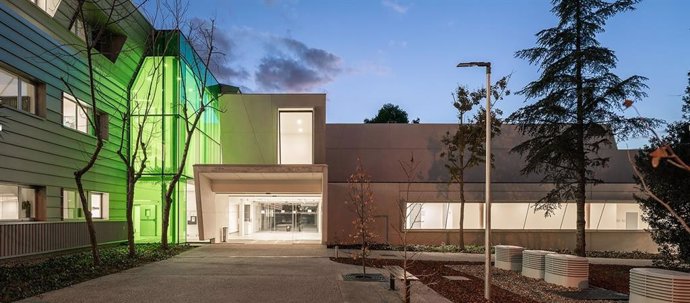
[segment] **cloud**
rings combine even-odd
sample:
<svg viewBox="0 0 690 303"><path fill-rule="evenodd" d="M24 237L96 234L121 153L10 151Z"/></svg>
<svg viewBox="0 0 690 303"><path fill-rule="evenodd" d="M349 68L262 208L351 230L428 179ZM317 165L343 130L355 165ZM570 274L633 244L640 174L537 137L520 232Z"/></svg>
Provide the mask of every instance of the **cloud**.
<svg viewBox="0 0 690 303"><path fill-rule="evenodd" d="M235 83L249 78L250 74L247 70L241 67L237 67L232 64L237 58L235 51L237 47L235 43L230 36L230 32L220 29L216 27L213 38L214 52L211 57L211 61L208 67L220 83ZM191 42L194 47L199 53L203 60L206 60L208 53L208 48L202 39L192 39ZM192 18L189 25L195 28L204 28L208 29L210 25L208 21L198 18Z"/></svg>
<svg viewBox="0 0 690 303"><path fill-rule="evenodd" d="M340 57L323 49L309 47L302 42L294 39L281 37L273 37L272 42L265 47L267 54L261 59L258 67L254 74L255 80L262 89L274 91L278 90L297 91L308 91L332 81L335 77L342 72L342 61Z"/></svg>
<svg viewBox="0 0 690 303"><path fill-rule="evenodd" d="M403 5L394 0L382 0L382 5L400 14L406 14L406 13L410 7L409 5Z"/></svg>

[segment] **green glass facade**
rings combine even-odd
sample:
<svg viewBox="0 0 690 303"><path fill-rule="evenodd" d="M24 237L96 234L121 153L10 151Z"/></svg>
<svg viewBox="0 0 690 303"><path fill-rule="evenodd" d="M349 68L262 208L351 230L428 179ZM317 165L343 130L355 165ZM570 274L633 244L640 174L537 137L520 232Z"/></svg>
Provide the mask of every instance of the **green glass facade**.
<svg viewBox="0 0 690 303"><path fill-rule="evenodd" d="M193 180L193 164L221 163L219 112L220 105L218 101L219 89L218 83L186 39L177 32L163 32L155 52L144 59L130 92L132 116L130 142L135 143L134 139L140 127L143 127L143 139L147 147L146 169L135 191L134 212L135 229L139 219L136 235L139 241L159 241L165 192L170 181L182 162L186 138L195 116L202 104L210 106L202 113L196 129L193 133L183 173L173 198L169 231L169 239L175 242L185 242L187 232L187 183Z"/></svg>

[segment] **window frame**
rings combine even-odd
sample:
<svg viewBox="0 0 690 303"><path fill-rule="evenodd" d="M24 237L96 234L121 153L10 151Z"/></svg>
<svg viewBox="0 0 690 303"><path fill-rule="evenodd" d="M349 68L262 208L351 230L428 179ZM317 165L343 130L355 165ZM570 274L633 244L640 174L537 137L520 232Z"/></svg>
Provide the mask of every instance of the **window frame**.
<svg viewBox="0 0 690 303"><path fill-rule="evenodd" d="M8 108L32 115L39 116L40 111L39 106L39 88L41 84L35 81L29 79L0 65L0 72L8 75L18 82L16 84L17 97L16 95L16 104L14 107L2 104L0 104L1 107ZM23 84L31 85L33 93L32 93L29 105L29 111L23 109L25 93L24 94Z"/></svg>
<svg viewBox="0 0 690 303"><path fill-rule="evenodd" d="M314 108L278 108L277 131L277 164L283 164L282 153L282 142L281 138L282 134L281 123L281 114L286 113L309 113L311 116L311 152L311 156L310 163L300 163L303 164L314 164L315 156L314 146L315 144L315 130L314 115L315 111Z"/></svg>
<svg viewBox="0 0 690 303"><path fill-rule="evenodd" d="M18 222L37 221L38 205L38 194L39 188L34 186L12 183L6 183L2 182L0 185L15 188L16 200L17 198L16 205L17 211L16 218L6 219L0 219L0 224L3 222ZM33 199L30 205L30 217L22 217L22 212L25 212L25 209L22 204L25 200L23 190L28 189L33 192Z"/></svg>
<svg viewBox="0 0 690 303"><path fill-rule="evenodd" d="M61 205L62 221L81 221L85 220L85 215L81 203L79 194L76 189L68 188L62 188ZM109 205L109 193L98 191L87 191L88 206L92 214L92 220L108 220L108 212L106 209ZM66 192L70 192L74 193L75 201L75 208L81 216L74 217L70 218L64 214L69 213L70 208L66 208ZM100 196L99 211L99 216L94 215L94 196Z"/></svg>
<svg viewBox="0 0 690 303"><path fill-rule="evenodd" d="M83 101L68 93L64 92L62 94L62 109L61 107L62 122L62 126L85 134L94 135L94 129L91 122L93 114L93 110L90 105L87 104ZM73 127L66 123L65 108L65 103L66 101L74 104L75 109ZM86 130L80 129L80 111L86 120Z"/></svg>

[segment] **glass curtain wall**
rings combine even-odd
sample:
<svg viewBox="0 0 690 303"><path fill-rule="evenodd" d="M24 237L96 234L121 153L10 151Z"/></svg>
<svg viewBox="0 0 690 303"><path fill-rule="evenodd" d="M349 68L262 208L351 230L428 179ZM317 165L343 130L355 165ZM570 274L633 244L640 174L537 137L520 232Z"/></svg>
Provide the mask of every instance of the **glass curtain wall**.
<svg viewBox="0 0 690 303"><path fill-rule="evenodd" d="M146 169L136 188L134 207L135 229L139 227L136 233L138 239L142 241L155 241L160 239L165 194L168 184L182 163L188 129L192 129L192 122L202 103L209 107L202 113L196 129L194 129L183 172L173 195L173 202L170 214L169 239L174 242L186 242L188 215L187 210L188 182L193 182L193 165L203 163L221 163L220 136L218 113L218 100L219 88L217 82L204 65L184 37L176 32L161 32L154 54L145 58L130 93L132 114L130 139L132 152L136 149L136 134L141 130L144 143L147 148ZM144 159L141 151L137 156L139 160Z"/></svg>

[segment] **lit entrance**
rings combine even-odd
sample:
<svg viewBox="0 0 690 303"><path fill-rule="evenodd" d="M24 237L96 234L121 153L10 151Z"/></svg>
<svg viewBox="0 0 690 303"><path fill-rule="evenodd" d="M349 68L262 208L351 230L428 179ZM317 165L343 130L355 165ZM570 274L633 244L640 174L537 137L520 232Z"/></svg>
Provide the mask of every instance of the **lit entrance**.
<svg viewBox="0 0 690 303"><path fill-rule="evenodd" d="M188 228L188 232L198 230L198 241L224 242L251 241L290 241L323 243L326 234L327 184L327 166L322 164L289 165L195 165L195 189L196 203L187 203L188 227L197 227L197 229Z"/></svg>
<svg viewBox="0 0 690 303"><path fill-rule="evenodd" d="M321 240L320 223L321 196L313 195L228 195L228 218L227 235L228 239L277 240L310 240L317 241Z"/></svg>

